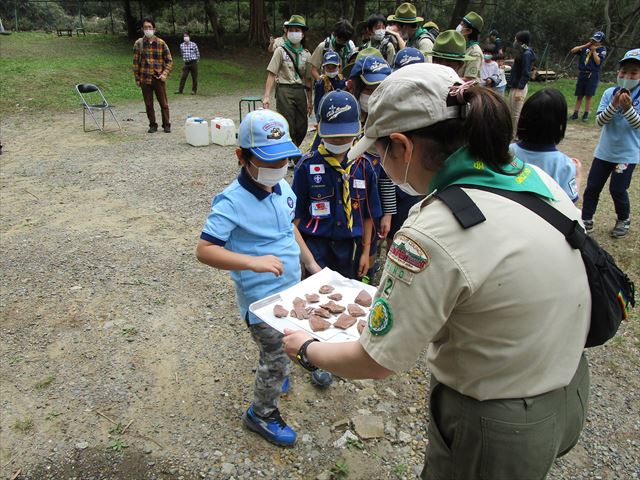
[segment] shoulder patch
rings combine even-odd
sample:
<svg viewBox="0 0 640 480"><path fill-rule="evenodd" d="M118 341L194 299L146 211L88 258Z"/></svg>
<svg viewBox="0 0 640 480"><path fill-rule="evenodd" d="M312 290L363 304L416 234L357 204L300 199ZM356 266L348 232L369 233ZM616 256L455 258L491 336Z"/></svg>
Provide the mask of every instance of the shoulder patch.
<svg viewBox="0 0 640 480"><path fill-rule="evenodd" d="M368 320L368 327L371 334L378 336L384 335L390 331L393 325L393 316L390 308L386 300L378 298L371 308Z"/></svg>
<svg viewBox="0 0 640 480"><path fill-rule="evenodd" d="M396 235L388 253L388 259L409 271L416 273L423 271L430 264L430 258L423 248L416 242L407 236L401 233Z"/></svg>

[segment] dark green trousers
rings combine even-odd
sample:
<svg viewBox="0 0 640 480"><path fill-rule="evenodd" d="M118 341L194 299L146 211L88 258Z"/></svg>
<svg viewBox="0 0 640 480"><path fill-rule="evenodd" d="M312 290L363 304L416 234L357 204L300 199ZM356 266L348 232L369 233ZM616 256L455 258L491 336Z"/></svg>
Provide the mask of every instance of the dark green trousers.
<svg viewBox="0 0 640 480"><path fill-rule="evenodd" d="M304 86L300 85L282 85L278 84L276 87L276 102L277 112L284 116L288 123L291 137L294 143L298 146L302 143L307 133L308 124L307 105L307 98Z"/></svg>
<svg viewBox="0 0 640 480"><path fill-rule="evenodd" d="M573 379L568 386L543 394L528 398L479 401L461 394L439 382L432 375L430 399L430 420L425 464L421 477L430 480L534 480L544 479L556 458L565 454L575 446L582 430L587 413L590 381L587 361L583 354Z"/></svg>

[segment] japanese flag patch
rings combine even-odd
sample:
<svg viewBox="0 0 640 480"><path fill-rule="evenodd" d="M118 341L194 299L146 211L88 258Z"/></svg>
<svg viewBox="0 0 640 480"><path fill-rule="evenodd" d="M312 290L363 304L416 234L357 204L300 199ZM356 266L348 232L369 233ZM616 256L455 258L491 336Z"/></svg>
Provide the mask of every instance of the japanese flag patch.
<svg viewBox="0 0 640 480"><path fill-rule="evenodd" d="M323 174L325 173L325 168L324 164L312 164L308 167L310 167L310 172L312 175Z"/></svg>

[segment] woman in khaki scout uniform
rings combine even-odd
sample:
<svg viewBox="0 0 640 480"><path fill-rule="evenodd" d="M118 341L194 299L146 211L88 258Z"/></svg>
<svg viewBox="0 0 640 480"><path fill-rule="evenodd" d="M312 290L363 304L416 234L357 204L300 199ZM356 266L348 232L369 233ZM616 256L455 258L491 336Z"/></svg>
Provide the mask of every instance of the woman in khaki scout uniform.
<svg viewBox="0 0 640 480"><path fill-rule="evenodd" d="M296 146L300 145L306 136L308 125L308 116L312 110L310 79L307 72L310 54L301 43L307 29L305 19L299 15L293 15L290 20L284 23L285 37L284 43L275 48L270 62L267 68L268 73L262 103L265 109L270 108L270 95L273 86L276 82L276 109L288 121L291 137Z"/></svg>
<svg viewBox="0 0 640 480"><path fill-rule="evenodd" d="M467 50L465 54L473 59L465 61L464 65L458 72L461 78L466 81L480 79L480 71L483 59L483 52L479 44L479 36L484 24L483 17L472 11L465 15L456 29L460 33L465 37Z"/></svg>
<svg viewBox="0 0 640 480"><path fill-rule="evenodd" d="M578 212L557 183L539 169L510 156L511 119L507 104L495 93L483 87L461 87L461 80L450 68L432 64L413 64L398 70L385 79L371 96L364 137L348 152L350 159L375 145L388 176L404 191L428 196L413 208L390 247L383 275L360 341L347 343L322 343L311 340L305 331L286 332L283 340L286 353L307 368L320 367L346 378L379 378L410 369L428 345L427 359L432 378L430 387L428 445L422 479L544 479L556 458L566 453L576 444L584 424L588 404L589 374L583 350L590 323L591 298L582 258L551 225L522 205L489 192L467 187L462 190L484 215L485 219L465 230L438 195L450 184L488 186L538 195L570 218L578 220Z"/></svg>

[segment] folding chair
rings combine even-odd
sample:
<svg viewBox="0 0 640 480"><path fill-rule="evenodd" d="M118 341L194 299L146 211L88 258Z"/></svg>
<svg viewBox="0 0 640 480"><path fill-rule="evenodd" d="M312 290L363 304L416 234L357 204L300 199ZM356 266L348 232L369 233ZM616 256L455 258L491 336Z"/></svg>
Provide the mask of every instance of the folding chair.
<svg viewBox="0 0 640 480"><path fill-rule="evenodd" d="M113 119L118 126L118 130L122 129L113 111L115 107L109 104L99 87L93 84L77 84L75 88L83 103L83 128L84 132L99 130L105 133L105 111L109 111ZM97 93L103 102L100 103L90 104L84 96L93 93ZM87 110L97 126L97 129L87 130L85 120ZM100 125L93 111L102 111L102 128ZM96 97L96 94L91 96Z"/></svg>

